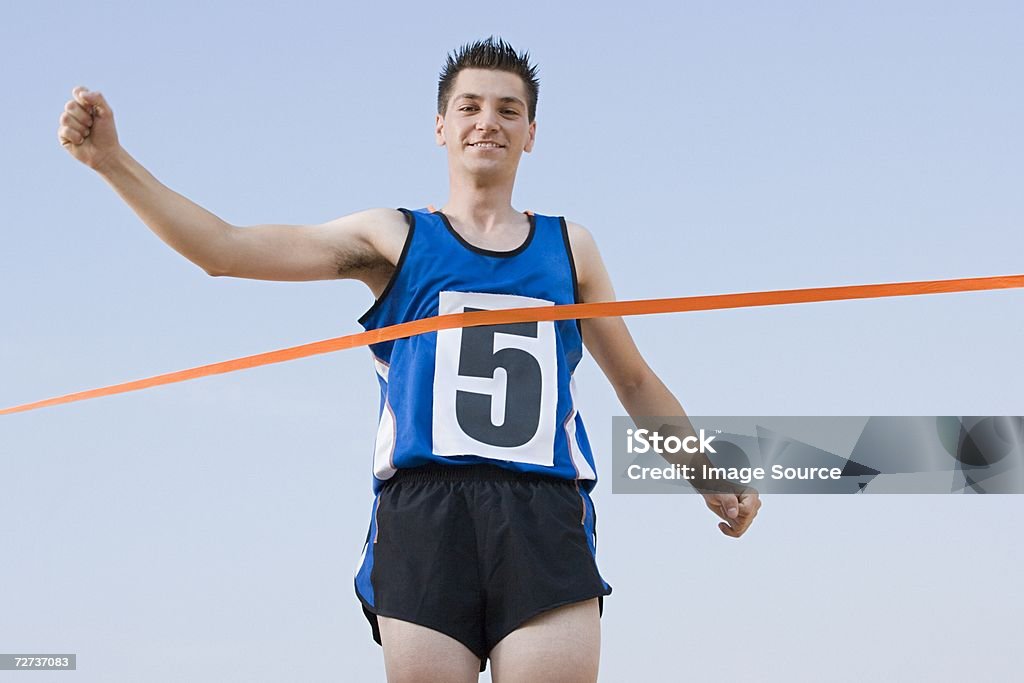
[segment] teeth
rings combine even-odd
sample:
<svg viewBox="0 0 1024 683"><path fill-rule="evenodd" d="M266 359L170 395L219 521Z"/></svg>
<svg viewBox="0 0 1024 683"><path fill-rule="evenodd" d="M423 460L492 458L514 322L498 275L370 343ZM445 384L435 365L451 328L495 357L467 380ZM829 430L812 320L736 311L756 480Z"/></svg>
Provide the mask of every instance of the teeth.
<svg viewBox="0 0 1024 683"><path fill-rule="evenodd" d="M501 146L493 143L473 143L471 146L491 148L498 148Z"/></svg>

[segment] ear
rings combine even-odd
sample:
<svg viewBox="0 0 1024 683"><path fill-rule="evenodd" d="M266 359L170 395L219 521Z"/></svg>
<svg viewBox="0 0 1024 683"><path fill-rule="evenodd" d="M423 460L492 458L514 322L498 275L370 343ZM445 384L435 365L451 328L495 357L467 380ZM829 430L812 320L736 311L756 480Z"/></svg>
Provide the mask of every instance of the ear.
<svg viewBox="0 0 1024 683"><path fill-rule="evenodd" d="M536 122L535 120L529 124L529 135L524 150L526 153L530 153L532 150L534 145L536 133Z"/></svg>
<svg viewBox="0 0 1024 683"><path fill-rule="evenodd" d="M444 117L437 113L435 123L435 132L436 142L438 146L445 146L444 133Z"/></svg>

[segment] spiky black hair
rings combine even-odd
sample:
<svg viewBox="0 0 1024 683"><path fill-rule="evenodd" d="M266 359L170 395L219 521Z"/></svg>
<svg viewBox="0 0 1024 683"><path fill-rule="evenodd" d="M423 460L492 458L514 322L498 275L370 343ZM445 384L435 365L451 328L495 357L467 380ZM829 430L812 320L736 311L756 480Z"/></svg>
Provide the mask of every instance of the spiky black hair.
<svg viewBox="0 0 1024 683"><path fill-rule="evenodd" d="M449 55L440 75L438 85L437 108L438 113L443 116L446 112L453 85L459 72L464 69L475 68L505 71L518 75L523 80L528 96L528 117L531 122L535 119L539 87L536 64L531 66L529 52L518 53L511 45L502 39L491 36L485 40L468 43Z"/></svg>

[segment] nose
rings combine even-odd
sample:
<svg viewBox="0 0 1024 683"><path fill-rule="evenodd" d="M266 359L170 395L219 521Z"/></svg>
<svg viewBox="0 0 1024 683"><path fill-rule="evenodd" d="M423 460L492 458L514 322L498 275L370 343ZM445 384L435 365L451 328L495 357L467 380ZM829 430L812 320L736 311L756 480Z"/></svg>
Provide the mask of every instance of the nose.
<svg viewBox="0 0 1024 683"><path fill-rule="evenodd" d="M492 110L488 108L483 108L476 120L476 128L481 131L492 131L497 130L498 126L496 113Z"/></svg>

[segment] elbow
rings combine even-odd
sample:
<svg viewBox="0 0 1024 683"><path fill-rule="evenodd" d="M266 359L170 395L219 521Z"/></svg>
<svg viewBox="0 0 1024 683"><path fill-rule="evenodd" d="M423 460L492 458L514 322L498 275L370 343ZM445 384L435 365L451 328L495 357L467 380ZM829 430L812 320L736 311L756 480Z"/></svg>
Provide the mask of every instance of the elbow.
<svg viewBox="0 0 1024 683"><path fill-rule="evenodd" d="M233 252L232 240L235 228L229 225L224 224L220 237L215 243L215 248L205 249L204 258L193 261L211 277L223 277L232 275L230 263Z"/></svg>
<svg viewBox="0 0 1024 683"><path fill-rule="evenodd" d="M653 377L653 371L646 367L641 370L619 376L613 384L617 395L624 404L629 402L635 397L643 393Z"/></svg>

